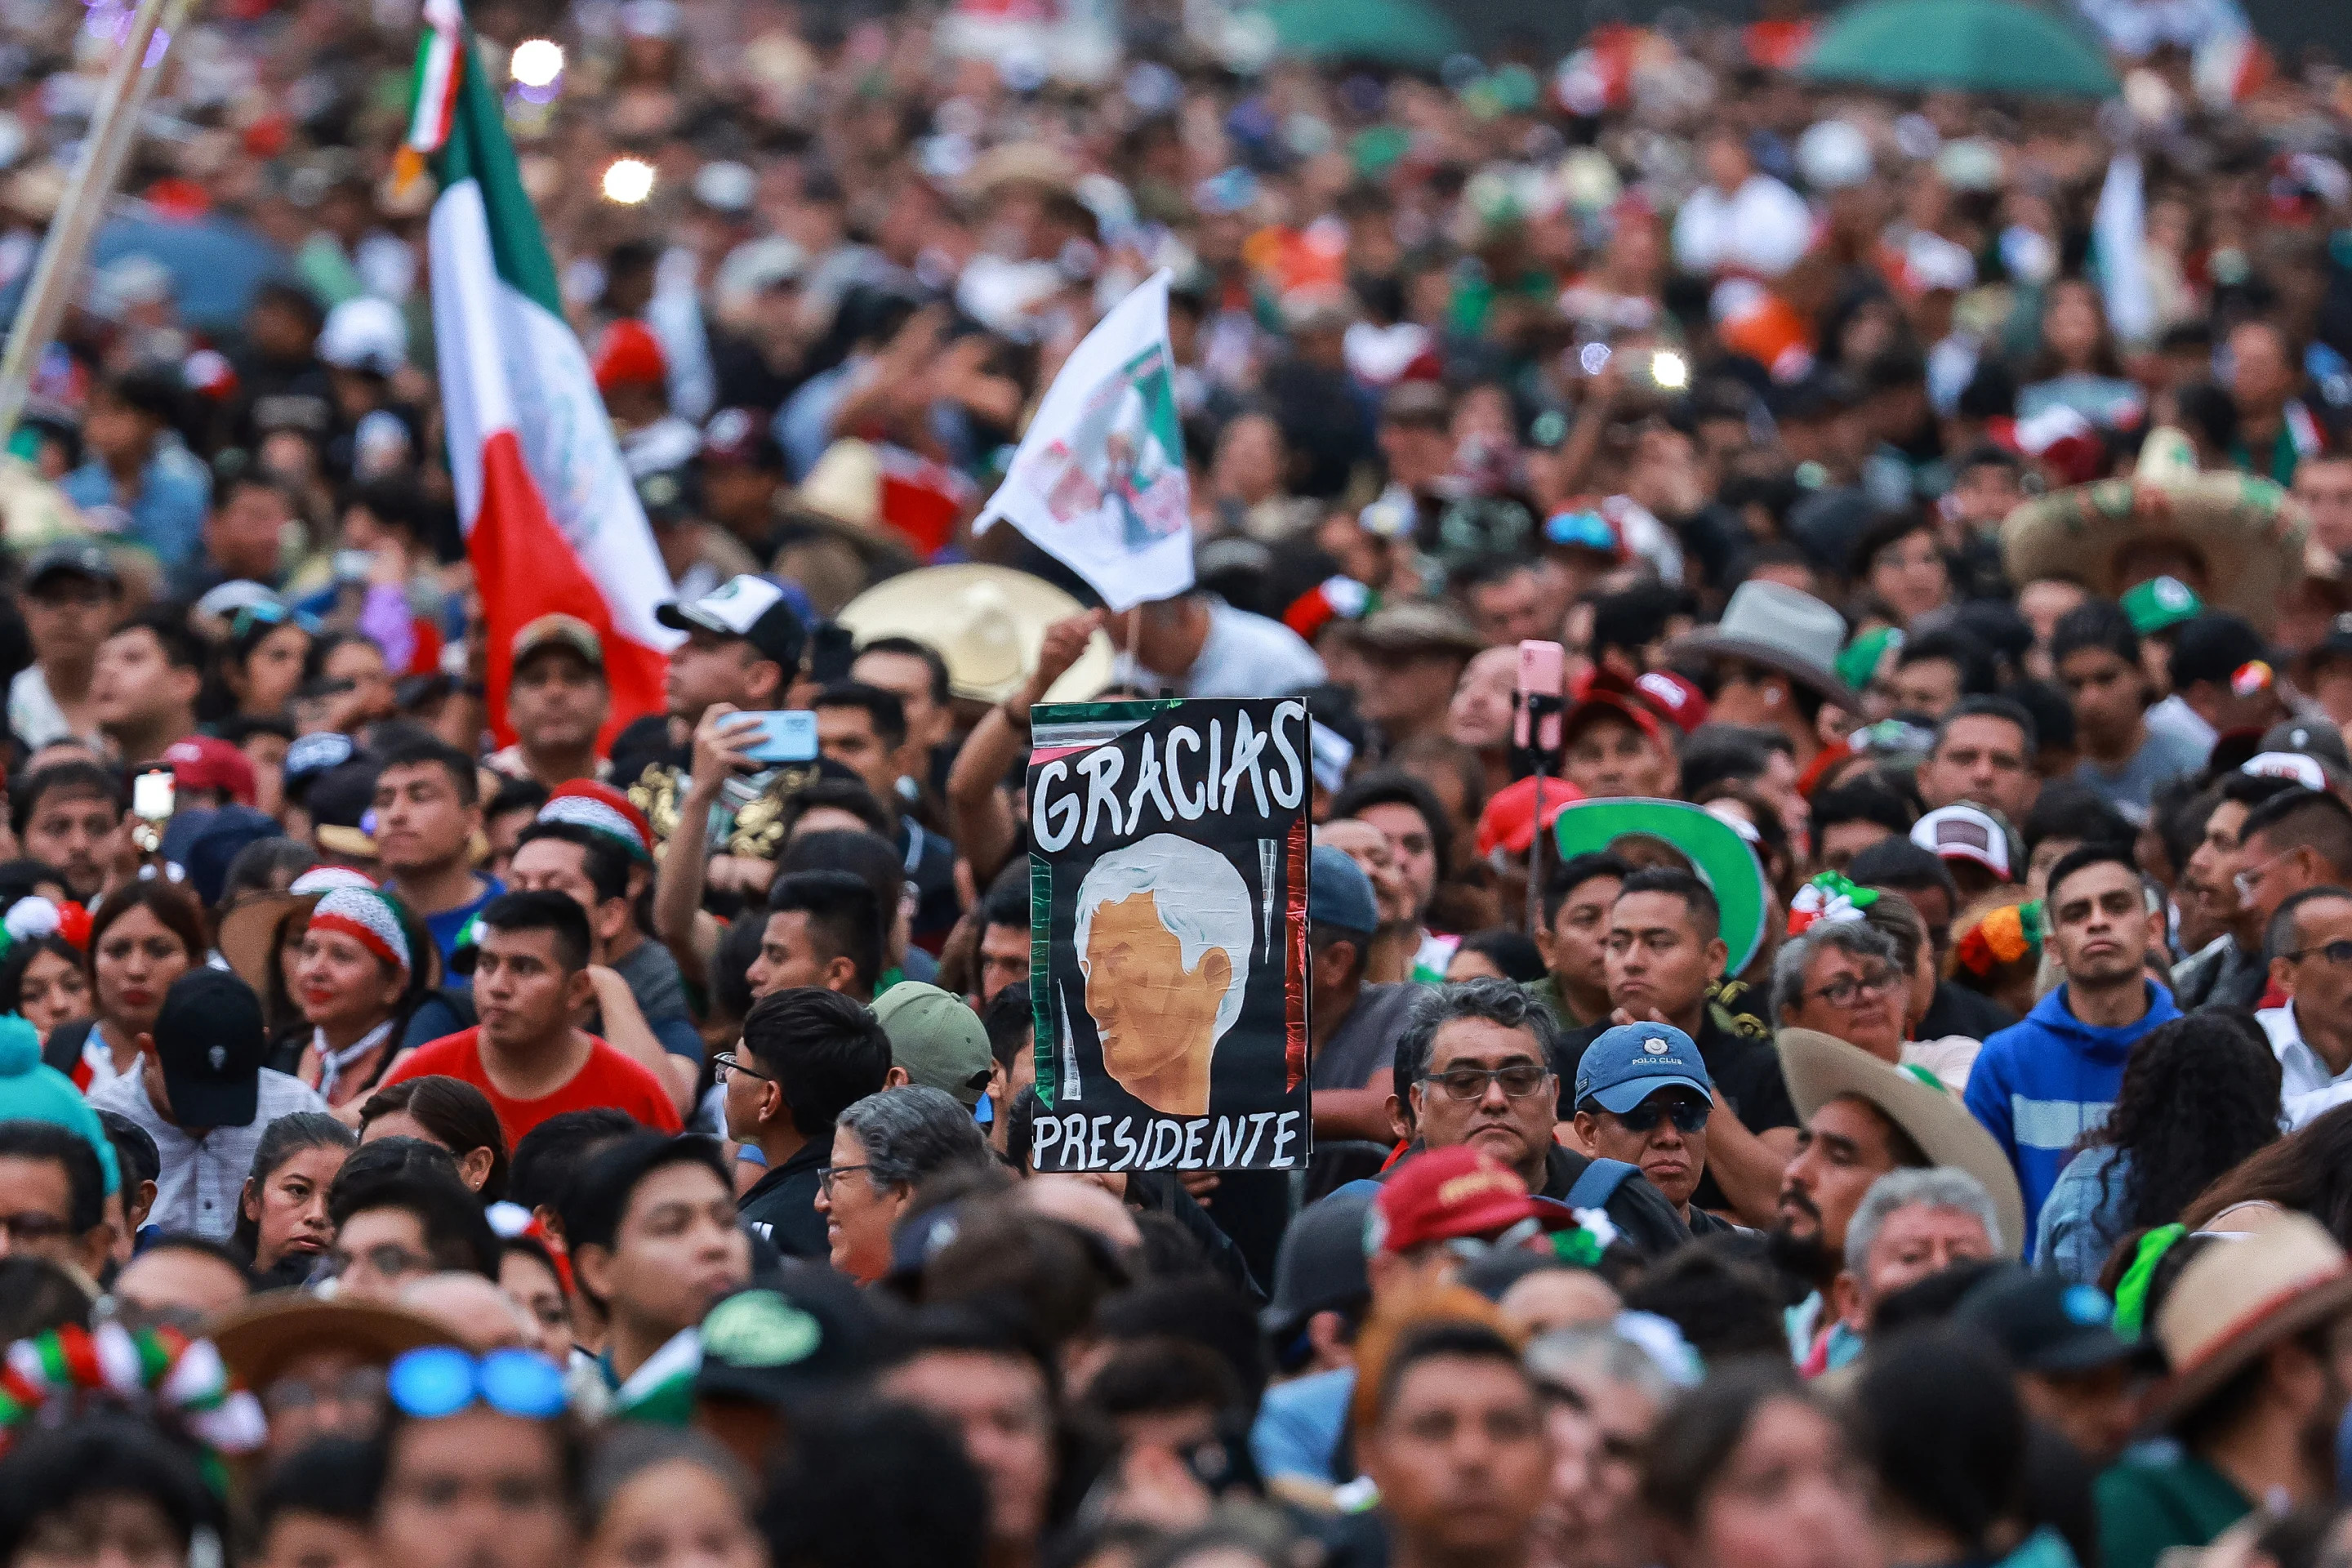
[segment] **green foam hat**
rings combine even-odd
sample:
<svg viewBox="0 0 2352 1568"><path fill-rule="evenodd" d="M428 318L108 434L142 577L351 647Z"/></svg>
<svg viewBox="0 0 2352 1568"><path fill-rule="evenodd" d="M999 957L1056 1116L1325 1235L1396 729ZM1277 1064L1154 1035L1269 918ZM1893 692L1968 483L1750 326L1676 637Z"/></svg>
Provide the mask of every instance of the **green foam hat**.
<svg viewBox="0 0 2352 1568"><path fill-rule="evenodd" d="M1575 802L1560 813L1553 828L1561 858L1608 850L1627 837L1662 842L1713 890L1721 908L1721 934L1728 950L1727 974L1738 974L1752 960L1761 942L1768 892L1763 870L1756 853L1730 824L1701 806L1680 801L1638 797L1612 797Z"/></svg>

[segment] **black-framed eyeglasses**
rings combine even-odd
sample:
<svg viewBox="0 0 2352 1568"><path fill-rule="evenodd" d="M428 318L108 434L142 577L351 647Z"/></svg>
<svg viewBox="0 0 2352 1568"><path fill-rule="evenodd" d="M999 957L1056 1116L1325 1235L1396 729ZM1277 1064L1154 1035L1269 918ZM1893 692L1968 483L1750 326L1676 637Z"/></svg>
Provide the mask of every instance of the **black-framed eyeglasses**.
<svg viewBox="0 0 2352 1568"><path fill-rule="evenodd" d="M1619 1121L1629 1132L1644 1135L1654 1131L1662 1119L1670 1120L1677 1131L1686 1136L1697 1134L1706 1128L1713 1109L1711 1103L1679 1098L1665 1101L1648 1100L1627 1111L1615 1113Z"/></svg>
<svg viewBox="0 0 2352 1568"><path fill-rule="evenodd" d="M734 1072L739 1072L767 1082L780 1081L772 1076L766 1074L749 1065L737 1052L720 1052L713 1057L715 1082L724 1085Z"/></svg>
<svg viewBox="0 0 2352 1568"><path fill-rule="evenodd" d="M2317 946L2289 952L2282 955L2290 963L2299 963L2309 957L2316 956L2334 965L2352 964L2352 939L2339 938Z"/></svg>
<svg viewBox="0 0 2352 1568"><path fill-rule="evenodd" d="M872 1168L868 1163L845 1166L826 1166L819 1168L817 1173L822 1193L829 1198L833 1195L840 1177L853 1173L868 1172Z"/></svg>
<svg viewBox="0 0 2352 1568"><path fill-rule="evenodd" d="M1864 994L1884 995L1896 985L1899 978L1892 969L1879 969L1862 976L1844 976L1806 994L1837 1007L1850 1006Z"/></svg>
<svg viewBox="0 0 2352 1568"><path fill-rule="evenodd" d="M1437 1084L1450 1099L1460 1101L1473 1101L1483 1099L1490 1083L1498 1084L1507 1097L1513 1100L1526 1099L1540 1091L1552 1077L1548 1068L1535 1064L1517 1064L1496 1068L1455 1068L1442 1073L1423 1074L1421 1082Z"/></svg>

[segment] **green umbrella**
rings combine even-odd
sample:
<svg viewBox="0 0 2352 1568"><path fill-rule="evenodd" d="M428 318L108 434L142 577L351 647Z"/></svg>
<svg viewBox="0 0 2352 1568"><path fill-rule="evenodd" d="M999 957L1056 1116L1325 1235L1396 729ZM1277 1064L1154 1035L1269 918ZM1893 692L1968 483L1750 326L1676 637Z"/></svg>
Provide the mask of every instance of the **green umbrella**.
<svg viewBox="0 0 2352 1568"><path fill-rule="evenodd" d="M2119 92L2119 83L2097 42L2064 17L2021 0L1865 0L1832 18L1801 71L1813 79L1855 81L1895 89L1944 89L2047 96L2110 97Z"/></svg>
<svg viewBox="0 0 2352 1568"><path fill-rule="evenodd" d="M1459 33L1452 22L1424 0L1278 0L1265 11L1285 52L1323 59L1349 59L1408 67L1434 65L1463 48Z"/></svg>

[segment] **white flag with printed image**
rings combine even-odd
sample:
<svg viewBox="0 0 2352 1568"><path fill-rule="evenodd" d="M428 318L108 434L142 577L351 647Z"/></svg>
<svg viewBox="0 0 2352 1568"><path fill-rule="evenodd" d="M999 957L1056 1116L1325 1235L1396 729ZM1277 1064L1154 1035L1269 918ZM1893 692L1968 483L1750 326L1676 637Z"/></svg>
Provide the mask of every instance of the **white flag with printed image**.
<svg viewBox="0 0 2352 1568"><path fill-rule="evenodd" d="M973 525L977 533L1003 520L1083 576L1115 611L1180 594L1193 583L1189 482L1167 325L1170 273L1164 270L1129 293L1082 341L1045 394L1001 486Z"/></svg>

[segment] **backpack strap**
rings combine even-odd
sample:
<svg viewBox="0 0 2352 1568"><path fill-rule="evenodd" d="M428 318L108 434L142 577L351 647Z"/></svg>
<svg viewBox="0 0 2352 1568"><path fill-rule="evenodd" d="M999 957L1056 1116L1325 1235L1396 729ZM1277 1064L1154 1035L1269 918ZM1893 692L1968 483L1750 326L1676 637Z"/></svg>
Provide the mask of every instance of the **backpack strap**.
<svg viewBox="0 0 2352 1568"><path fill-rule="evenodd" d="M1591 1160L1576 1179L1563 1200L1570 1209L1602 1209L1627 1179L1637 1173L1638 1167L1630 1163L1597 1157Z"/></svg>
<svg viewBox="0 0 2352 1568"><path fill-rule="evenodd" d="M61 1024L53 1028L43 1048L42 1058L46 1064L70 1078L80 1064L83 1047L95 1025L95 1020L85 1019Z"/></svg>

